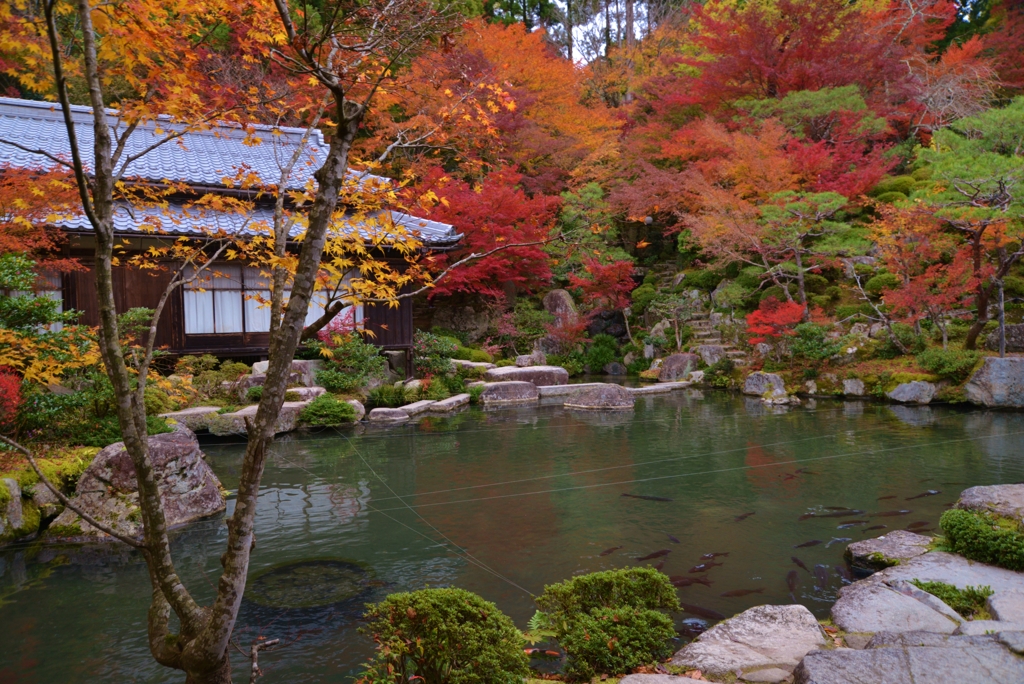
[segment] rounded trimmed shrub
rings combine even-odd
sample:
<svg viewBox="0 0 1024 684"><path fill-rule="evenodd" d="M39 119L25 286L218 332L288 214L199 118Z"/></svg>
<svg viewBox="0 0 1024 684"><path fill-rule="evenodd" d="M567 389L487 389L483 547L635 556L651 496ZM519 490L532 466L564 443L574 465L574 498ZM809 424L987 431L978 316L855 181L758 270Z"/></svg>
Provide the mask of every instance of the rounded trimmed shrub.
<svg viewBox="0 0 1024 684"><path fill-rule="evenodd" d="M312 426L331 426L354 422L355 418L355 408L347 402L339 400L330 394L322 394L303 407L299 415L299 420L304 424Z"/></svg>
<svg viewBox="0 0 1024 684"><path fill-rule="evenodd" d="M1024 531L1016 521L998 517L985 513L956 509L950 509L941 515L940 522L950 550L971 560L999 566L1010 570L1019 571L1024 570Z"/></svg>
<svg viewBox="0 0 1024 684"><path fill-rule="evenodd" d="M471 592L455 588L442 588L392 594L380 603L369 605L364 617L368 624L362 631L371 635L377 650L367 665L360 682L406 684L415 681L425 684L520 684L528 674L528 660L523 649L524 637L509 618L492 603Z"/></svg>

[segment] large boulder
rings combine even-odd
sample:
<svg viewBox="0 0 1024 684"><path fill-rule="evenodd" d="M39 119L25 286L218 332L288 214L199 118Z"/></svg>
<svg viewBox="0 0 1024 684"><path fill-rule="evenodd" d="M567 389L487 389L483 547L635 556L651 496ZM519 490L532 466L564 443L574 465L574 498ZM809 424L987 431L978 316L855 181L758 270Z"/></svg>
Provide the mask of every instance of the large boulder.
<svg viewBox="0 0 1024 684"><path fill-rule="evenodd" d="M628 369L622 363L616 362L611 362L602 366L602 372L607 375L618 376L624 376L628 374Z"/></svg>
<svg viewBox="0 0 1024 684"><path fill-rule="evenodd" d="M566 289L555 289L548 292L544 297L542 302L545 310L555 317L557 326L576 323L578 319L578 313L571 294Z"/></svg>
<svg viewBox="0 0 1024 684"><path fill-rule="evenodd" d="M956 504L956 508L990 513L1000 517L1013 519L1024 525L1024 484L1007 485L979 486L970 488L962 492L959 500Z"/></svg>
<svg viewBox="0 0 1024 684"><path fill-rule="evenodd" d="M23 500L20 486L17 480L10 478L0 479L0 544L33 536L37 533L40 522L40 510L32 501ZM37 488L45 486L38 483Z"/></svg>
<svg viewBox="0 0 1024 684"><path fill-rule="evenodd" d="M719 345L700 345L696 348L696 352L704 363L709 366L713 365L726 357L726 351L724 347Z"/></svg>
<svg viewBox="0 0 1024 684"><path fill-rule="evenodd" d="M976 371L964 387L966 399L973 403L991 407L1008 407L1019 408L1024 407L1024 357L1010 357L1004 358L986 357L980 369Z"/></svg>
<svg viewBox="0 0 1024 684"><path fill-rule="evenodd" d="M688 353L680 353L671 355L663 359L658 377L659 381L666 382L673 382L686 379L692 371L696 371L700 362L700 358L696 354Z"/></svg>
<svg viewBox="0 0 1024 684"><path fill-rule="evenodd" d="M509 366L491 369L485 373L484 380L488 382L530 382L537 386L548 385L563 385L568 383L568 372L563 367L542 365L538 366L523 367Z"/></svg>
<svg viewBox="0 0 1024 684"><path fill-rule="evenodd" d="M757 396L763 396L770 392L773 395L785 395L785 387L784 382L779 375L760 371L756 371L748 376L744 383L743 393L748 395Z"/></svg>
<svg viewBox="0 0 1024 684"><path fill-rule="evenodd" d="M247 434L246 419L253 420L258 410L258 405L254 404L245 407L236 412L211 415L207 417L207 427L211 433L220 436ZM298 427L299 415L309 401L284 401L276 419L274 428L276 434L292 431Z"/></svg>
<svg viewBox="0 0 1024 684"><path fill-rule="evenodd" d="M485 405L517 404L538 402L539 398L537 386L531 382L519 381L487 382L480 398L480 402Z"/></svg>
<svg viewBox="0 0 1024 684"><path fill-rule="evenodd" d="M908 561L927 552L932 542L931 538L904 530L895 530L885 535L852 543L847 548L845 554L848 561L855 567L871 571L876 571Z"/></svg>
<svg viewBox="0 0 1024 684"><path fill-rule="evenodd" d="M635 397L630 390L620 385L612 384L600 384L590 386L577 392L565 400L565 408L588 410L630 410L634 409Z"/></svg>
<svg viewBox="0 0 1024 684"><path fill-rule="evenodd" d="M826 641L823 631L812 613L803 605L762 605L747 610L714 626L675 654L670 665L687 669L696 669L715 678L738 675L747 681L780 682L788 679L796 666L808 653L825 645Z"/></svg>
<svg viewBox="0 0 1024 684"><path fill-rule="evenodd" d="M831 615L835 625L846 632L861 633L873 633L883 631L923 631L947 634L952 634L958 630L960 622L945 612L936 610L932 602L919 600L920 596L914 596L903 593L881 581L872 582L860 581L842 588L837 601L832 608Z"/></svg>
<svg viewBox="0 0 1024 684"><path fill-rule="evenodd" d="M591 316L589 322L587 330L591 338L599 334L606 334L618 338L622 338L627 336L627 332L625 318L622 311L614 310L615 311L602 310Z"/></svg>
<svg viewBox="0 0 1024 684"><path fill-rule="evenodd" d="M225 494L220 482L205 460L194 433L179 423L172 432L149 437L149 454L163 506L167 527L172 528L224 511L226 505ZM80 477L72 501L91 515L123 535L139 538L143 535L135 468L122 442L103 448ZM45 533L48 540L96 541L112 541L111 537L88 524L68 507L56 518Z"/></svg>
<svg viewBox="0 0 1024 684"><path fill-rule="evenodd" d="M866 391L864 381L855 377L842 380L843 394L847 396L866 396Z"/></svg>
<svg viewBox="0 0 1024 684"><path fill-rule="evenodd" d="M183 424L191 430L195 431L208 429L210 419L215 419L221 407L213 406L199 406L168 413L160 414L160 417Z"/></svg>
<svg viewBox="0 0 1024 684"><path fill-rule="evenodd" d="M1010 324L1005 326L1005 351L1013 353L1024 352L1024 324ZM999 333L998 329L988 335L986 341L986 346L989 350L998 351L999 347Z"/></svg>
<svg viewBox="0 0 1024 684"><path fill-rule="evenodd" d="M517 367L546 366L546 356L545 352L538 350L534 350L530 355L520 355L516 357L515 364Z"/></svg>
<svg viewBox="0 0 1024 684"><path fill-rule="evenodd" d="M435 312L432 322L433 327L446 329L464 333L468 341L475 342L482 338L486 333L490 325L490 318L486 309L478 311L472 306L464 306L442 307Z"/></svg>
<svg viewBox="0 0 1024 684"><path fill-rule="evenodd" d="M323 363L321 360L292 360L290 368L291 376L288 384L296 383L308 386L314 386L316 371L323 367ZM250 386L256 384L260 385L264 384L262 376L265 376L269 366L269 361L261 361L253 364L251 377L255 376L260 379L251 382Z"/></svg>
<svg viewBox="0 0 1024 684"><path fill-rule="evenodd" d="M934 384L924 381L915 381L907 383L902 383L886 394L891 399L902 403L927 404L934 398L937 388Z"/></svg>

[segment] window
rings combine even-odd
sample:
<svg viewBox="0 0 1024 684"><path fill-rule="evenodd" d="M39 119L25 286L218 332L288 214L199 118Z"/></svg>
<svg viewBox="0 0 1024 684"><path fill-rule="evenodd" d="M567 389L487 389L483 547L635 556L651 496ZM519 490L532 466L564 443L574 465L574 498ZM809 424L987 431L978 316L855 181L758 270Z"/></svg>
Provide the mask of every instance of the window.
<svg viewBox="0 0 1024 684"><path fill-rule="evenodd" d="M187 284L184 291L185 334L259 333L270 332L270 279L260 268L218 264L203 270L198 279ZM324 314L326 299L322 293L314 293L304 324L309 325ZM357 307L355 321L361 321L362 316L361 307ZM192 270L186 274L190 279L196 271ZM286 303L291 292L286 289L285 298Z"/></svg>

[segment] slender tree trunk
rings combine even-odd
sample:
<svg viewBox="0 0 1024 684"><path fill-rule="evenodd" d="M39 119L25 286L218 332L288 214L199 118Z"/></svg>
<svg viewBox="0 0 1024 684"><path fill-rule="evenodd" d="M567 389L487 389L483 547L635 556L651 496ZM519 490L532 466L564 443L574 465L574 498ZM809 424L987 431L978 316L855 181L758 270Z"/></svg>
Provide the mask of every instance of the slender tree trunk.
<svg viewBox="0 0 1024 684"><path fill-rule="evenodd" d="M572 0L566 0L566 10L565 21L566 39L568 60L572 63L574 62L573 33L573 9Z"/></svg>
<svg viewBox="0 0 1024 684"><path fill-rule="evenodd" d="M999 334L999 354L1000 358L1005 358L1005 311L1004 288L1002 278L998 282L998 312Z"/></svg>
<svg viewBox="0 0 1024 684"><path fill-rule="evenodd" d="M809 319L805 286L804 269L802 261L802 255L799 248L794 251L794 257L796 264L798 288L798 295L800 303L804 309L803 316L805 321Z"/></svg>

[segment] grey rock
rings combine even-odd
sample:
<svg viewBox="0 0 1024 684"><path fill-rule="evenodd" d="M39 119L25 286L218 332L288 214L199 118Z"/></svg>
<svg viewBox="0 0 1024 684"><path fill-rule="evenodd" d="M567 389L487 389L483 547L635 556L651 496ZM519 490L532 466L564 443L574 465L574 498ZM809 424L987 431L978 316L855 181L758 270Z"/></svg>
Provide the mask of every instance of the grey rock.
<svg viewBox="0 0 1024 684"><path fill-rule="evenodd" d="M0 540L14 539L24 524L21 498L21 491L18 481L12 478L5 478L0 481L0 487L6 487L9 497L8 501L4 509L0 510Z"/></svg>
<svg viewBox="0 0 1024 684"><path fill-rule="evenodd" d="M355 411L354 421L358 422L363 419L366 414L366 411L364 406L359 400L351 399L345 403L352 405Z"/></svg>
<svg viewBox="0 0 1024 684"><path fill-rule="evenodd" d="M1024 524L1024 484L1014 484L1012 485L1000 485L972 487L962 492L956 508L990 513L1002 517L1014 519Z"/></svg>
<svg viewBox="0 0 1024 684"><path fill-rule="evenodd" d="M1020 655L1024 655L1024 631L1001 631L996 635L999 642L1014 652Z"/></svg>
<svg viewBox="0 0 1024 684"><path fill-rule="evenodd" d="M542 351L536 350L528 355L518 355L515 360L515 365L518 367L545 366L546 362L546 354Z"/></svg>
<svg viewBox="0 0 1024 684"><path fill-rule="evenodd" d="M687 378L689 373L696 370L700 362L700 358L696 354L688 353L682 353L678 354L673 354L663 359L660 368L659 381L673 382Z"/></svg>
<svg viewBox="0 0 1024 684"><path fill-rule="evenodd" d="M311 386L309 387L299 387L289 388L286 392L293 393L298 396L298 400L305 401L309 401L321 395L326 393L326 389L322 387Z"/></svg>
<svg viewBox="0 0 1024 684"><path fill-rule="evenodd" d="M678 676L663 674L631 674L625 676L618 680L620 684L680 684L687 680Z"/></svg>
<svg viewBox="0 0 1024 684"><path fill-rule="evenodd" d="M888 409L898 420L907 425L914 427L926 427L935 423L936 418L931 408L927 406L901 405L893 405Z"/></svg>
<svg viewBox="0 0 1024 684"><path fill-rule="evenodd" d="M235 434L240 435L248 434L245 422L246 417L251 420L256 416L258 405L250 405L232 413L207 416L207 427L211 433L220 436ZM274 427L276 434L292 431L298 426L299 415L301 411L309 402L305 401L286 401L279 412Z"/></svg>
<svg viewBox="0 0 1024 684"><path fill-rule="evenodd" d="M880 582L860 581L842 588L838 599L831 609L832 618L837 627L848 632L910 631L926 631L953 634L960 624L912 597L903 594Z"/></svg>
<svg viewBox="0 0 1024 684"><path fill-rule="evenodd" d="M623 358L623 364L627 366L631 364L637 360L637 356L635 352L627 352Z"/></svg>
<svg viewBox="0 0 1024 684"><path fill-rule="evenodd" d="M1002 631L1011 632L1019 632L1024 630L1024 623L993 620L973 620L971 621L965 621L961 626L957 634L976 636L984 636L998 633Z"/></svg>
<svg viewBox="0 0 1024 684"><path fill-rule="evenodd" d="M650 328L649 338L658 338L667 339L667 331L673 328L672 323L665 319L663 319Z"/></svg>
<svg viewBox="0 0 1024 684"><path fill-rule="evenodd" d="M485 405L533 403L538 401L539 397L537 387L533 382L519 381L488 382L479 400Z"/></svg>
<svg viewBox="0 0 1024 684"><path fill-rule="evenodd" d="M418 379L412 379L405 382L402 386L408 391L418 391L422 389L423 385L422 380Z"/></svg>
<svg viewBox="0 0 1024 684"><path fill-rule="evenodd" d="M744 383L743 393L748 395L757 396L762 396L770 392L774 394L785 394L785 388L783 380L779 375L760 371L756 371L748 376Z"/></svg>
<svg viewBox="0 0 1024 684"><path fill-rule="evenodd" d="M689 381L693 383L702 383L706 372L699 370L696 371L692 371L689 376Z"/></svg>
<svg viewBox="0 0 1024 684"><path fill-rule="evenodd" d="M1013 353L1024 352L1024 324L1009 324L1005 326L1005 351ZM988 335L986 341L986 346L989 350L998 351L999 345L999 333L998 329Z"/></svg>
<svg viewBox="0 0 1024 684"><path fill-rule="evenodd" d="M400 407L399 409L407 414L407 416L414 416L427 411L435 402L434 400L422 400Z"/></svg>
<svg viewBox="0 0 1024 684"><path fill-rule="evenodd" d="M853 335L865 337L869 335L869 328L868 324L860 322L853 324L850 329L850 334Z"/></svg>
<svg viewBox="0 0 1024 684"><path fill-rule="evenodd" d="M863 381L859 379L854 378L852 379L843 379L843 394L849 396L865 396L866 393Z"/></svg>
<svg viewBox="0 0 1024 684"><path fill-rule="evenodd" d="M750 672L772 668L782 670L789 674L807 653L827 644L821 628L811 612L802 605L762 605L747 610L734 617L719 623L699 636L695 641L679 650L672 659L671 664L680 667L699 669L703 673L719 676L741 671L744 678Z"/></svg>
<svg viewBox="0 0 1024 684"><path fill-rule="evenodd" d="M433 327L448 329L465 334L467 339L471 342L475 342L485 335L490 325L490 318L486 309L478 311L473 306L442 306L434 315L432 322Z"/></svg>
<svg viewBox="0 0 1024 684"><path fill-rule="evenodd" d="M1010 357L1004 358L986 357L980 369L976 371L964 387L965 397L970 402L991 407L1024 407L1024 357Z"/></svg>
<svg viewBox="0 0 1024 684"><path fill-rule="evenodd" d="M498 367L494 363L484 362L476 362L458 359L452 359L452 365L469 369L478 369L487 370Z"/></svg>
<svg viewBox="0 0 1024 684"><path fill-rule="evenodd" d="M319 360L293 360L290 367L290 382L307 386L315 385L315 373L323 366L323 362ZM269 361L261 361L253 364L249 386L264 384L264 377L269 367Z"/></svg>
<svg viewBox="0 0 1024 684"><path fill-rule="evenodd" d="M548 292L544 297L542 301L544 307L546 311L554 316L558 325L564 325L567 323L575 323L578 319L578 313L571 294L567 290L561 289L555 289Z"/></svg>
<svg viewBox="0 0 1024 684"><path fill-rule="evenodd" d="M50 518L55 516L63 510L63 505L51 489L41 482L33 485L31 489L32 493L31 500L34 505L39 508L42 518Z"/></svg>
<svg viewBox="0 0 1024 684"><path fill-rule="evenodd" d="M709 366L719 362L726 356L725 352L725 348L719 345L700 345L696 348L696 352L704 363Z"/></svg>
<svg viewBox="0 0 1024 684"><path fill-rule="evenodd" d="M962 589L968 586L990 586L995 593L1021 590L1022 574L998 567L970 561L958 555L944 552L929 552L896 566L891 567L853 585L875 582L889 582L900 579L907 580L916 579L950 584Z"/></svg>
<svg viewBox="0 0 1024 684"><path fill-rule="evenodd" d="M372 423L395 424L403 423L408 421L410 417L406 411L400 408L373 408L368 415L368 421Z"/></svg>
<svg viewBox="0 0 1024 684"><path fill-rule="evenodd" d="M993 619L1008 622L1024 622L1024 581L1020 591L1010 591L1000 592L991 596L987 600L987 608Z"/></svg>
<svg viewBox="0 0 1024 684"><path fill-rule="evenodd" d="M162 502L167 526L173 528L223 511L227 505L221 484L204 458L194 433L179 423L172 432L149 437L149 452ZM136 538L141 537L143 528L139 511L137 483L134 466L122 442L117 442L101 450L79 479L73 499L80 507L122 534ZM111 537L89 525L70 509L65 509L53 522L46 536L49 540L112 541Z"/></svg>
<svg viewBox="0 0 1024 684"><path fill-rule="evenodd" d="M813 380L809 380L804 383L805 391L808 394L813 395L817 393L817 383Z"/></svg>
<svg viewBox="0 0 1024 684"><path fill-rule="evenodd" d="M209 422L211 416L217 416L220 407L214 406L200 406L163 414L160 414L162 418L173 420L184 425L194 431L207 429Z"/></svg>
<svg viewBox="0 0 1024 684"><path fill-rule="evenodd" d="M791 681L792 672L788 670L777 668L766 668L745 673L741 676L740 681L745 682L772 683L786 682Z"/></svg>
<svg viewBox="0 0 1024 684"><path fill-rule="evenodd" d="M732 316L726 313L712 312L709 316L709 320L712 326L715 327L725 324L729 324L733 322Z"/></svg>
<svg viewBox="0 0 1024 684"><path fill-rule="evenodd" d="M540 351L546 354L559 354L561 351L561 345L552 335L545 335L534 341L534 350Z"/></svg>
<svg viewBox="0 0 1024 684"><path fill-rule="evenodd" d="M952 637L942 646L894 645L857 650L816 651L809 654L795 671L795 684L912 684L948 682L959 684L992 684L1024 681L1024 659L1016 656L992 637L979 642L972 637ZM955 641L961 639L971 640L964 642Z"/></svg>
<svg viewBox="0 0 1024 684"><path fill-rule="evenodd" d="M447 413L455 410L461 407L466 406L470 403L471 395L467 393L461 393L452 396L446 399L435 402L430 406L428 410L433 413Z"/></svg>
<svg viewBox="0 0 1024 684"><path fill-rule="evenodd" d="M902 563L926 553L932 540L928 537L903 530L895 530L884 535L871 539L862 540L848 545L845 554L848 561L855 567L874 571Z"/></svg>
<svg viewBox="0 0 1024 684"><path fill-rule="evenodd" d="M632 392L628 389L619 385L611 384L602 384L597 386L584 389L568 397L564 404L566 408L588 410L633 410L635 398Z"/></svg>
<svg viewBox="0 0 1024 684"><path fill-rule="evenodd" d="M765 358L772 350L771 345L762 342L754 345L754 349L757 354Z"/></svg>
<svg viewBox="0 0 1024 684"><path fill-rule="evenodd" d="M611 362L602 367L602 372L607 375L618 376L627 376L628 370L622 363L616 362Z"/></svg>
<svg viewBox="0 0 1024 684"><path fill-rule="evenodd" d="M904 595L914 599L929 607L953 621L961 624L961 630L964 623L964 618L957 613L949 606L936 596L918 587L914 584L905 580L898 579L886 582L886 585Z"/></svg>
<svg viewBox="0 0 1024 684"><path fill-rule="evenodd" d="M484 376L484 380L488 382L530 382L537 386L546 385L563 385L568 383L568 373L564 368L557 366L534 366L523 368L512 366L489 369Z"/></svg>
<svg viewBox="0 0 1024 684"><path fill-rule="evenodd" d="M907 383L902 383L886 394L889 398L895 401L906 403L927 404L932 400L937 390L936 386L930 382L920 381L915 381Z"/></svg>

